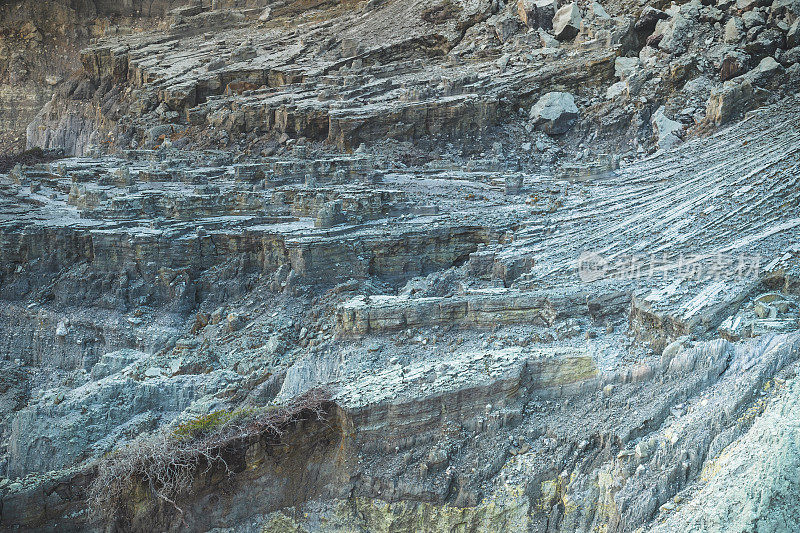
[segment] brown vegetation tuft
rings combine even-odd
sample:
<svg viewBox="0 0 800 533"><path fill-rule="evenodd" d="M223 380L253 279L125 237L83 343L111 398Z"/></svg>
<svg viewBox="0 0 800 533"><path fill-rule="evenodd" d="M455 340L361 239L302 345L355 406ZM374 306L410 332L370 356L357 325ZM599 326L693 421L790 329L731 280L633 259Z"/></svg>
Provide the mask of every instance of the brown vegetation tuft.
<svg viewBox="0 0 800 533"><path fill-rule="evenodd" d="M144 488L155 498L170 503L179 513L183 513L176 503L178 497L188 492L196 475L220 466L229 474L233 473L224 458L226 451L251 438L267 438L277 443L286 429L299 420L312 418L323 419L326 407L330 402L330 395L325 389L313 389L285 404L230 412L219 411L198 417L175 427L164 428L137 439L103 458L98 465L97 474L90 488L89 500L92 511L100 519L112 521L134 500L137 490Z"/></svg>

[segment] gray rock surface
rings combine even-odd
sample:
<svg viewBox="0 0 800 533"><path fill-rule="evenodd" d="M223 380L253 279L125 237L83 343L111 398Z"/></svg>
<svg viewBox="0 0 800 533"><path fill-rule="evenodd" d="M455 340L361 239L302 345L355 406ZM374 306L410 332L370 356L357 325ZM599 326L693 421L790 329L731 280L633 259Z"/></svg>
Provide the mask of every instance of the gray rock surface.
<svg viewBox="0 0 800 533"><path fill-rule="evenodd" d="M568 3L557 10L553 18L552 25L554 35L558 40L563 41L570 40L576 37L581 27L581 22L582 18L577 3Z"/></svg>
<svg viewBox="0 0 800 533"><path fill-rule="evenodd" d="M314 3L243 0L126 2L21 2L0 6L0 472L0 529L28 531L444 531L617 532L646 530L797 529L794 434L800 325L800 213L797 0L581 4L488 1ZM99 468L158 437L169 445L202 436L217 440L224 460L188 467L187 488L169 497L146 485L121 495L106 522L96 519L92 493ZM318 417L307 411L270 432L255 420L320 385L326 390ZM222 436L231 421L257 433Z"/></svg>
<svg viewBox="0 0 800 533"><path fill-rule="evenodd" d="M575 122L579 116L579 112L572 95L568 93L558 92L551 92L542 96L530 110L530 117L536 126L549 135L557 135L565 133Z"/></svg>
<svg viewBox="0 0 800 533"><path fill-rule="evenodd" d="M786 39L788 49L789 48L800 46L800 18L795 20L787 32Z"/></svg>
<svg viewBox="0 0 800 533"><path fill-rule="evenodd" d="M737 81L731 80L725 82L721 88L712 90L711 96L707 105L706 114L707 118L717 124L724 124L735 118L748 109L752 103L753 95L753 89L749 80Z"/></svg>
<svg viewBox="0 0 800 533"><path fill-rule="evenodd" d="M668 149L673 147L680 142L683 128L682 124L676 121L669 119L664 113L664 108L660 107L653 116L652 121L654 132L657 138L658 146L663 149Z"/></svg>
<svg viewBox="0 0 800 533"><path fill-rule="evenodd" d="M680 507L672 505L672 512L665 510L663 523L651 529L654 533L681 530L699 530L709 532L760 530L785 531L794 528L799 510L797 496L800 491L800 484L794 474L800 466L800 442L797 437L800 429L797 419L800 397L800 384L796 378L784 384L781 391L769 401L764 412L747 432L736 442L731 444L708 462L703 481L692 487L682 499Z"/></svg>

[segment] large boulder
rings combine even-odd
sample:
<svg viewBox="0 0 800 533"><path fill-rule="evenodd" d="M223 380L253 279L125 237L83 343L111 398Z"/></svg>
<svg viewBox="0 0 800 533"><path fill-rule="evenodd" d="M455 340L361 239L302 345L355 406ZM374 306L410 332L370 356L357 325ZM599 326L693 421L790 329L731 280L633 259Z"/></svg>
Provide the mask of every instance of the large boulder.
<svg viewBox="0 0 800 533"><path fill-rule="evenodd" d="M773 57L764 57L758 65L743 77L752 84L764 88L775 89L779 87L782 82L782 76L784 69Z"/></svg>
<svg viewBox="0 0 800 533"><path fill-rule="evenodd" d="M579 33L582 21L579 8L576 3L570 3L560 8L556 13L553 19L553 31L556 38L561 41L570 40L576 37Z"/></svg>
<svg viewBox="0 0 800 533"><path fill-rule="evenodd" d="M552 29L552 20L555 15L557 5L555 0L519 0L517 5L519 17L526 26L530 28L537 28Z"/></svg>
<svg viewBox="0 0 800 533"><path fill-rule="evenodd" d="M666 19L670 17L664 12L650 6L646 6L642 11L634 26L635 31L641 35L646 36L652 34L658 21Z"/></svg>
<svg viewBox="0 0 800 533"><path fill-rule="evenodd" d="M749 60L749 56L738 50L733 50L725 55L720 65L720 77L721 81L726 81L742 74L746 69Z"/></svg>
<svg viewBox="0 0 800 533"><path fill-rule="evenodd" d="M800 45L800 18L798 18L792 25L789 29L786 36L786 40L787 48L793 48Z"/></svg>
<svg viewBox="0 0 800 533"><path fill-rule="evenodd" d="M665 109L662 105L653 115L651 122L658 146L662 149L668 149L680 143L683 126L680 122L670 119L665 114Z"/></svg>
<svg viewBox="0 0 800 533"><path fill-rule="evenodd" d="M664 51L673 54L683 54L687 49L692 37L693 29L693 21L677 12L671 19L659 22L657 26L657 30L663 25L661 33L661 39L657 47Z"/></svg>
<svg viewBox="0 0 800 533"><path fill-rule="evenodd" d="M578 109L571 94L563 92L550 92L541 97L531 109L530 116L536 127L537 127L549 135L557 135L565 133L575 122L579 115Z"/></svg>
<svg viewBox="0 0 800 533"><path fill-rule="evenodd" d="M740 17L731 17L725 25L723 32L723 39L725 43L733 44L740 42L744 35L744 25Z"/></svg>
<svg viewBox="0 0 800 533"><path fill-rule="evenodd" d="M746 80L739 82L734 80L730 80L725 82L721 88L712 90L711 95L708 101L706 111L706 117L708 121L720 125L730 121L749 108L753 100L753 90L750 81Z"/></svg>

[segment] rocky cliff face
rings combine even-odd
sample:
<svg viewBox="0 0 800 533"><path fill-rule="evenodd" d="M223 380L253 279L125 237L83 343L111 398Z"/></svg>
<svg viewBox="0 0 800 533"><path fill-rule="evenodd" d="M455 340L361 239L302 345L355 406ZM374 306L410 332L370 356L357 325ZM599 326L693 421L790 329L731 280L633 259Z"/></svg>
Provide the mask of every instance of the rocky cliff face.
<svg viewBox="0 0 800 533"><path fill-rule="evenodd" d="M4 151L24 148L26 141L26 129L32 119L59 89L59 85L81 71L80 51L93 40L104 36L135 31L160 25L169 10L189 2L165 0L147 1L139 0L119 2L111 1L75 0L44 1L20 0L4 2L0 7L0 146Z"/></svg>
<svg viewBox="0 0 800 533"><path fill-rule="evenodd" d="M221 2L22 2L0 6L0 131L12 146L24 127L27 147L64 151L56 161L34 164L38 151L0 175L0 525L28 531L559 531L709 531L796 528L800 489L796 480L797 360L800 355L800 187L798 4L794 2L587 3L467 1ZM116 462L138 456L142 463L116 493L98 481ZM325 390L324 402L278 423L265 423L310 391ZM164 458L152 442L184 455Z"/></svg>

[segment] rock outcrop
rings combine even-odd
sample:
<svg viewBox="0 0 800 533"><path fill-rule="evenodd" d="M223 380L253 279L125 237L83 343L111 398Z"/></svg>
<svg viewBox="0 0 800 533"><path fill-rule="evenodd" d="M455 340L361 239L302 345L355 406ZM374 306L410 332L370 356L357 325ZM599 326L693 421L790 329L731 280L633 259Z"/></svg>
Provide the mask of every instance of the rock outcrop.
<svg viewBox="0 0 800 533"><path fill-rule="evenodd" d="M552 24L554 35L559 41L571 40L577 36L581 27L581 15L577 3L571 3L563 6L555 13Z"/></svg>
<svg viewBox="0 0 800 533"><path fill-rule="evenodd" d="M753 102L753 90L752 85L749 80L737 81L732 80L726 82L721 88L713 91L707 105L706 113L709 121L718 124L724 124L739 116L751 106Z"/></svg>
<svg viewBox="0 0 800 533"><path fill-rule="evenodd" d="M579 112L572 95L568 93L558 92L551 92L542 96L530 110L530 116L536 126L549 135L557 135L566 133L575 122L579 116Z"/></svg>
<svg viewBox="0 0 800 533"><path fill-rule="evenodd" d="M0 6L0 132L16 147L23 128L30 152L0 155L0 529L32 531L529 531L533 532L797 529L796 437L800 343L800 159L797 2L584 3L470 1L269 2L257 0L31 3Z"/></svg>

